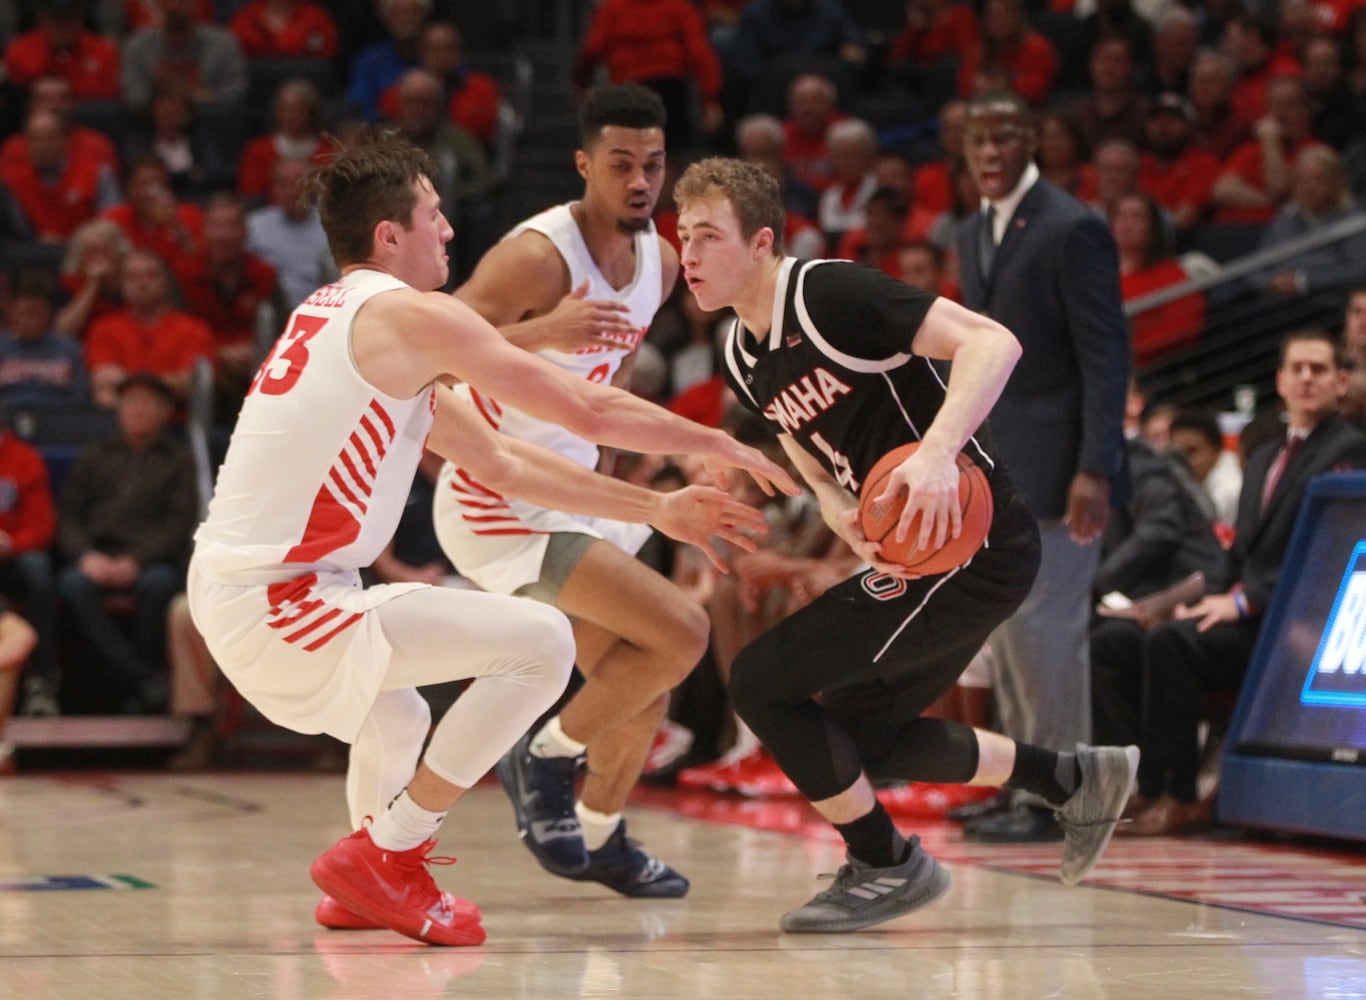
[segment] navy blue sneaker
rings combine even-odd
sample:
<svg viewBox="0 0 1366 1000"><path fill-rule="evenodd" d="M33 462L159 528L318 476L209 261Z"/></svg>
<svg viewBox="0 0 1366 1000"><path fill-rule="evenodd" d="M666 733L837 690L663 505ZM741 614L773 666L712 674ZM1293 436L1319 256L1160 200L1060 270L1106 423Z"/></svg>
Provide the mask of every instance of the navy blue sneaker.
<svg viewBox="0 0 1366 1000"><path fill-rule="evenodd" d="M567 875L572 880L598 882L628 897L643 898L678 898L686 895L690 886L689 881L665 863L644 851L639 843L626 835L626 822L622 820L612 835L602 847L588 853L588 865L581 870Z"/></svg>
<svg viewBox="0 0 1366 1000"><path fill-rule="evenodd" d="M495 766L495 772L513 806L519 835L543 867L556 875L567 875L584 869L589 863L589 856L583 840L581 826L575 812L575 783L585 758L539 758L529 753L529 734L522 737Z"/></svg>

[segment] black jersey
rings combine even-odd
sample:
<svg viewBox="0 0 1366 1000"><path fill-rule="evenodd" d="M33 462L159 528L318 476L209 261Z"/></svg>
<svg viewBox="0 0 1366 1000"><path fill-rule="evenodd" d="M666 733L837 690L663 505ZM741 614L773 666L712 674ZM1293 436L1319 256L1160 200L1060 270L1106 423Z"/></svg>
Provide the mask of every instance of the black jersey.
<svg viewBox="0 0 1366 1000"><path fill-rule="evenodd" d="M946 377L932 360L911 353L910 345L936 296L912 288L874 269L847 261L805 261L788 258L781 263L771 331L760 342L736 320L724 343L724 374L742 404L758 412L816 457L839 483L857 495L867 473L885 453L902 444L920 440L941 407L946 393ZM965 452L990 477L998 507L1009 489L985 423L965 445Z"/></svg>

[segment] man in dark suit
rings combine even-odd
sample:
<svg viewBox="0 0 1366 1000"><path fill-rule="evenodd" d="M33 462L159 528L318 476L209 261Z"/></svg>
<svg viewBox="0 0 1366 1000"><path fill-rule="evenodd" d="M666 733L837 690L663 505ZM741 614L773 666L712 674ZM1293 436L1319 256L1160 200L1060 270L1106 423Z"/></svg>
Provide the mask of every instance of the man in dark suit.
<svg viewBox="0 0 1366 1000"><path fill-rule="evenodd" d="M1143 836L1174 833L1211 819L1209 804L1199 802L1196 787L1199 756L1197 728L1208 693L1237 690L1249 664L1265 608L1269 602L1309 481L1321 473L1366 467L1366 437L1337 413L1350 376L1340 349L1329 333L1308 329L1288 335L1282 345L1275 386L1285 406L1286 432L1249 454L1240 499L1228 579L1236 581L1227 592L1208 595L1190 607L1178 607L1174 620L1149 631L1143 650L1144 698L1138 801L1133 803L1134 821L1124 832Z"/></svg>
<svg viewBox="0 0 1366 1000"><path fill-rule="evenodd" d="M1122 310L1116 247L1104 222L1074 198L1042 178L1032 160L1038 140L1030 109L1017 94L998 90L971 99L964 136L967 161L982 195L982 213L959 228L963 303L1006 324L1018 337L1024 353L990 417L1003 458L1041 529L1044 558L1027 602L991 638L997 666L993 676L999 726L1010 737L1060 751L1090 740L1088 640L1092 581L1111 504L1122 501L1125 456L1122 420L1129 370L1128 330ZM964 833L975 839L998 841L1057 839L1061 831L1042 803L995 802L996 814L970 818Z"/></svg>

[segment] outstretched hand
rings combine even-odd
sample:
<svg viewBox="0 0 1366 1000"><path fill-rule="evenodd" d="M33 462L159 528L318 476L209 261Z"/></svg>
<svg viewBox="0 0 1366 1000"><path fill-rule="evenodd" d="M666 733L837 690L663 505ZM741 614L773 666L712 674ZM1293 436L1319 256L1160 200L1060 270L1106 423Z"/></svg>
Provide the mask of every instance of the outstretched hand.
<svg viewBox="0 0 1366 1000"><path fill-rule="evenodd" d="M756 537L766 533L767 525L762 512L733 498L716 488L704 486L690 486L660 495L659 515L649 523L673 539L694 545L704 553L720 572L729 572L714 546L714 540L719 538L746 552L753 552L757 549Z"/></svg>
<svg viewBox="0 0 1366 1000"><path fill-rule="evenodd" d="M731 470L737 468L747 472L767 496L772 497L778 492L791 496L797 495L802 491L788 472L768 458L759 450L728 438L726 450L722 453L706 456L702 461L703 470L720 489L729 489L732 483Z"/></svg>
<svg viewBox="0 0 1366 1000"><path fill-rule="evenodd" d="M545 316L546 332L537 346L567 352L595 348L633 349L636 345L640 331L630 322L627 305L618 301L586 298L590 281L586 278L580 285L560 300L552 311Z"/></svg>

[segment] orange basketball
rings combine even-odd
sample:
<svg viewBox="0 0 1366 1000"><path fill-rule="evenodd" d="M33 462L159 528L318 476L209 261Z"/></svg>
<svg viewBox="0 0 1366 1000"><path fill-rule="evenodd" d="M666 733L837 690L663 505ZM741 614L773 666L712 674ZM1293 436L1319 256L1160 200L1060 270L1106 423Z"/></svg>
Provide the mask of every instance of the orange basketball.
<svg viewBox="0 0 1366 1000"><path fill-rule="evenodd" d="M966 562L980 549L988 534L994 511L992 494L985 473L966 455L961 453L956 457L960 472L959 497L963 528L958 538L949 538L941 548L920 550L915 547L921 520L918 516L912 521L905 542L895 541L895 529L905 505L905 491L888 501L876 504L873 499L883 492L891 472L919 447L918 441L896 447L883 456L870 471L862 486L859 509L860 523L866 539L881 543L882 556L886 561L903 565L922 575L940 574L956 568Z"/></svg>

